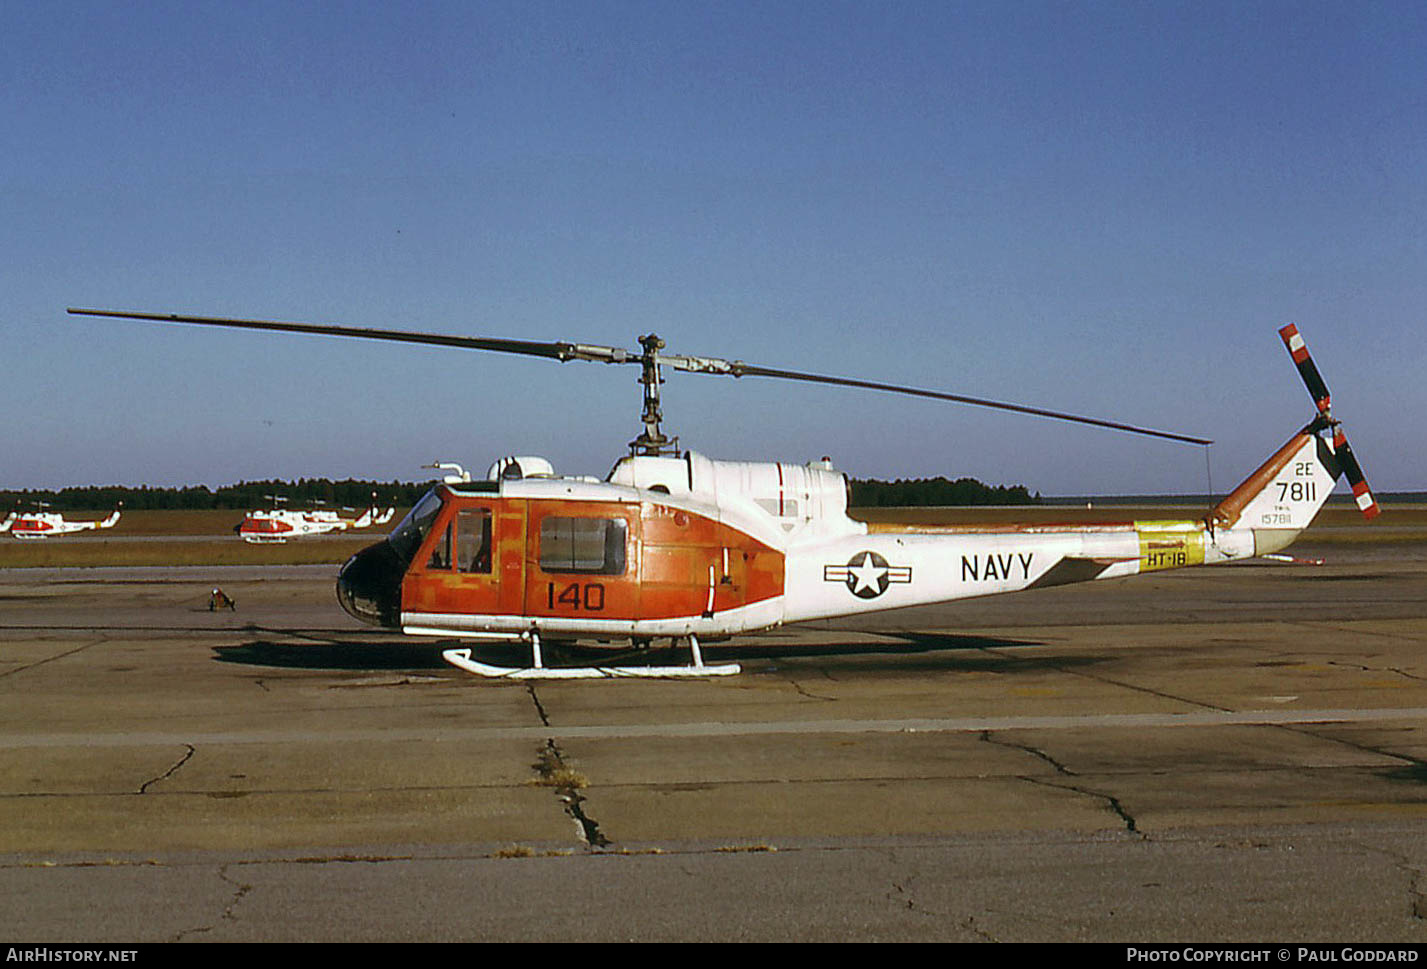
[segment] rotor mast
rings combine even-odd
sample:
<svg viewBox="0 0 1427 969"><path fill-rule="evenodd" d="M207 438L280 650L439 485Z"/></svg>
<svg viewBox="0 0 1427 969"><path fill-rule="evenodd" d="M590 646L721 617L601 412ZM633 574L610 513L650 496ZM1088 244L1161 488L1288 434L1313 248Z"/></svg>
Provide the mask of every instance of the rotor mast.
<svg viewBox="0 0 1427 969"><path fill-rule="evenodd" d="M662 433L661 427L662 415L659 386L664 382L660 370L658 352L666 346L665 342L655 334L651 333L638 339L643 351L640 358L641 366L640 382L643 387L643 403L642 422L645 429L628 445L632 455L647 456L679 456L678 440L677 436L671 439Z"/></svg>

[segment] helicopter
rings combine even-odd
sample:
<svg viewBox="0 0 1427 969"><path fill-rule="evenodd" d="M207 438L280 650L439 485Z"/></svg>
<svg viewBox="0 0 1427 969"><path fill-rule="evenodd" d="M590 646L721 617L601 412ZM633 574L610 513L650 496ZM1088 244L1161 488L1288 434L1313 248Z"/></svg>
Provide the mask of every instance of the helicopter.
<svg viewBox="0 0 1427 969"><path fill-rule="evenodd" d="M233 530L247 542L257 544L284 543L289 539L365 528L389 522L395 513L394 507L378 509L374 495L372 505L356 518L343 518L335 511L326 509L294 510L282 507L287 498L276 496L264 496L274 503L274 507L249 511Z"/></svg>
<svg viewBox="0 0 1427 969"><path fill-rule="evenodd" d="M36 540L83 531L113 528L121 518L122 502L108 516L101 520L74 521L65 519L62 514L42 510L22 513L12 512L0 526L0 534L8 529L13 537L20 540ZM49 507L46 503L40 503L39 508Z"/></svg>
<svg viewBox="0 0 1427 969"><path fill-rule="evenodd" d="M1359 509L1370 520L1381 512L1332 409L1329 392L1295 325L1278 330L1315 404L1314 417L1201 518L1092 524L915 525L864 523L848 517L849 480L826 459L805 464L722 461L681 447L660 428L662 369L739 378L753 376L851 387L988 407L1200 445L1208 439L1029 406L884 383L770 368L739 361L669 354L655 333L639 338L640 350L562 342L548 343L318 324L70 308L70 314L404 342L641 367L643 429L605 478L557 475L548 460L527 456L503 457L476 481L458 463L437 463L446 473L386 538L354 554L339 571L336 594L343 609L363 622L413 635L450 638L478 643L443 651L445 661L476 675L520 679L713 676L740 673L739 663L704 664L700 644L795 623L1279 554L1310 524L1340 477L1346 476ZM656 637L689 644L690 663L679 666L546 666L541 644L580 640L648 646ZM501 667L475 657L480 644L528 643L530 666Z"/></svg>

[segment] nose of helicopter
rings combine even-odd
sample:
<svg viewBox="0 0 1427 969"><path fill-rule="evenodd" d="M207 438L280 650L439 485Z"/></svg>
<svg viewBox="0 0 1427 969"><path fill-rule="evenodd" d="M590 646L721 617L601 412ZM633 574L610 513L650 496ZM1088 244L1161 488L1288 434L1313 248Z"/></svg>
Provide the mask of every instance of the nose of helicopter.
<svg viewBox="0 0 1427 969"><path fill-rule="evenodd" d="M354 554L340 570L337 582L337 593L340 604L353 617L370 624L391 628L400 628L400 589L404 563L385 539Z"/></svg>

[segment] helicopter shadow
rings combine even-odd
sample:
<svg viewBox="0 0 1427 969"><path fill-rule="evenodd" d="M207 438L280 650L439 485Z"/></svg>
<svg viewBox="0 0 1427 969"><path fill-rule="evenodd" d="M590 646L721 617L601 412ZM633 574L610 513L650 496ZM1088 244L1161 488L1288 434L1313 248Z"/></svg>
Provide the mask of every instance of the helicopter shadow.
<svg viewBox="0 0 1427 969"><path fill-rule="evenodd" d="M296 644L262 640L257 640L234 646L215 647L213 651L218 662L261 667L318 670L365 671L408 671L450 669L440 655L450 644L414 644L407 642L332 644Z"/></svg>
<svg viewBox="0 0 1427 969"><path fill-rule="evenodd" d="M213 647L214 659L219 662L262 667L320 670L368 671L449 669L440 653L456 644L450 640L433 642L406 638L392 638L381 632L371 635L343 630L268 627L248 625L243 630L260 637L237 645ZM308 642L292 642L294 638Z"/></svg>
<svg viewBox="0 0 1427 969"><path fill-rule="evenodd" d="M877 642L851 638L866 635L862 632L850 633L848 642L792 643L762 643L750 646L710 646L704 648L705 658L711 661L758 659L770 661L775 667L779 661L815 664L825 668L840 667L845 671L881 669L904 673L927 672L967 672L1028 673L1043 670L1062 671L1069 667L1093 665L1103 661L1094 656L1071 657L1038 653L1035 649L1048 645L1042 641L971 635L907 632L877 633L884 641ZM1028 654L1016 655L1019 650L1026 650Z"/></svg>
<svg viewBox="0 0 1427 969"><path fill-rule="evenodd" d="M704 647L704 653L730 658L767 659L870 655L907 655L945 651L972 651L996 648L1036 647L1046 645L1038 641L979 636L936 633L899 632L875 634L883 641L873 641L856 638L866 634L850 633L847 642L760 643L747 645L713 644Z"/></svg>
<svg viewBox="0 0 1427 969"><path fill-rule="evenodd" d="M218 662L275 668L360 671L449 670L441 654L448 649L470 645L457 639L415 642L409 639L365 639L319 633L315 630L251 629L271 636L232 646L213 647L214 659ZM886 636L884 642L860 641L807 643L707 644L702 650L709 661L820 659L864 657L890 658L942 652L971 652L980 650L1034 647L1044 645L1036 641L948 634L900 633ZM616 650L575 643L546 643L545 652L548 665L647 663L654 665L677 665L688 663L688 649L666 647ZM530 665L530 646L520 643L488 643L478 646L483 660L501 666L522 667ZM989 662L1001 665L1011 661L982 655L973 665ZM299 636L312 642L298 643L280 641L287 636Z"/></svg>

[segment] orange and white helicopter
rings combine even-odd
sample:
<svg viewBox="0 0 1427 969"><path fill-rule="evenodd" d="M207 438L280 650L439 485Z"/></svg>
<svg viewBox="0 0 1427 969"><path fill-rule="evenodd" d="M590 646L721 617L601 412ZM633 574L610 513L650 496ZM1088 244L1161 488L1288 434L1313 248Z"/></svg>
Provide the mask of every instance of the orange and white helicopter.
<svg viewBox="0 0 1427 969"><path fill-rule="evenodd" d="M1203 445L1206 439L1013 404L881 383L767 368L738 361L664 354L664 342L652 334L639 340L641 351L568 343L541 343L314 324L70 309L83 315L376 339L642 367L644 429L606 478L558 476L542 458L510 457L494 463L484 480L474 480L455 464L385 539L357 553L341 568L336 587L342 608L364 622L412 634L485 642L524 641L532 648L529 668L500 667L476 660L470 647L445 650L446 661L476 674L518 678L721 675L739 672L738 664L704 665L699 643L787 624L1277 554L1310 524L1340 476L1346 474L1362 513L1371 519L1379 511L1338 421L1331 416L1329 393L1294 325L1279 330L1316 404L1315 416L1202 518L1097 524L960 526L867 524L848 517L848 479L825 459L808 464L719 461L680 448L660 431L661 368L735 377L756 376L855 387L991 407ZM688 642L692 662L686 666L545 667L541 643L589 639L646 645L656 637Z"/></svg>
<svg viewBox="0 0 1427 969"><path fill-rule="evenodd" d="M337 512L325 509L297 510L281 507L286 501L284 497L266 496L275 503L273 508L251 510L234 529L247 543L284 543L289 539L361 529L389 522L394 515L394 507L379 509L375 502L356 518L343 518Z"/></svg>
<svg viewBox="0 0 1427 969"><path fill-rule="evenodd" d="M65 519L63 514L43 511L27 512L12 512L0 526L0 533L8 530L16 540L36 540L83 531L112 528L120 521L122 505L118 505L108 516L101 520L74 521ZM49 507L44 503L40 503L40 508Z"/></svg>

